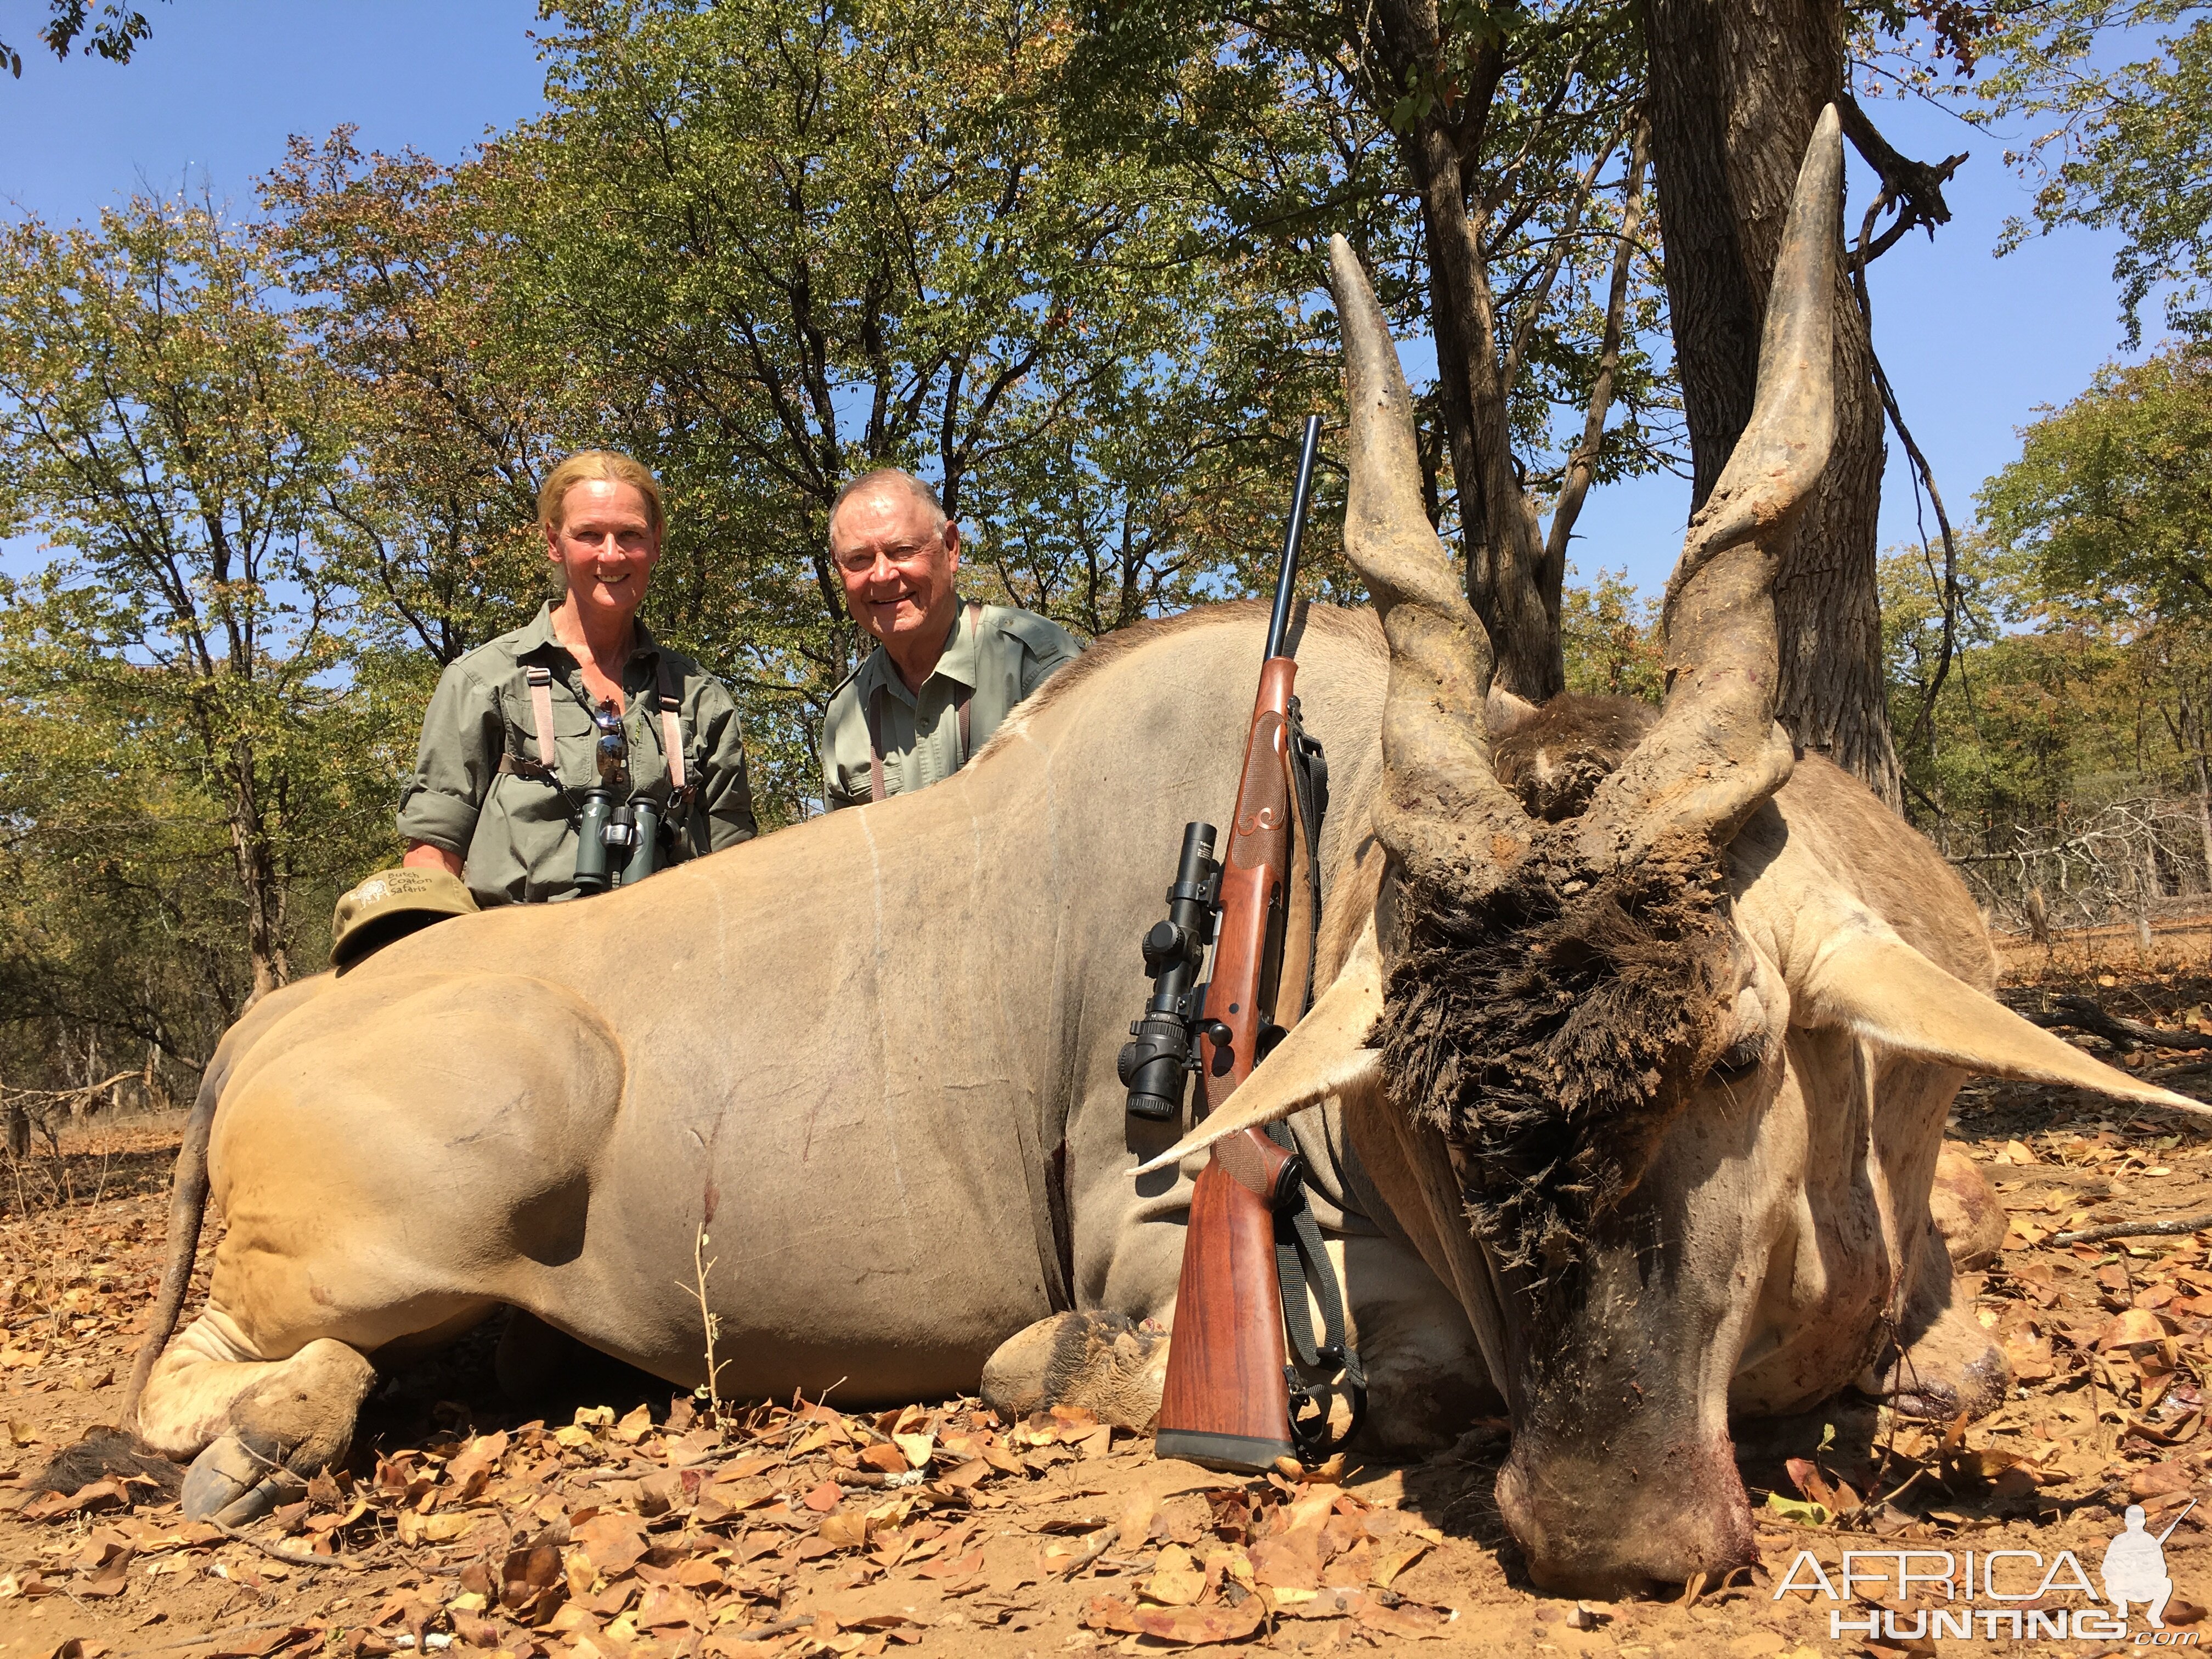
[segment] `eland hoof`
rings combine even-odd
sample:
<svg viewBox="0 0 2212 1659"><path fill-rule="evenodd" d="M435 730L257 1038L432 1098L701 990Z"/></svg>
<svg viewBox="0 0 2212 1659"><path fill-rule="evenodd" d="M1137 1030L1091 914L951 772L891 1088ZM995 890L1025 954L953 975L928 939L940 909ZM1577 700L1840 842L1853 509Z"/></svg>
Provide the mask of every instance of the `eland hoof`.
<svg viewBox="0 0 2212 1659"><path fill-rule="evenodd" d="M180 1496L185 1518L235 1527L249 1523L304 1492L305 1482L279 1464L254 1452L237 1435L227 1434L212 1443L194 1460L185 1478Z"/></svg>

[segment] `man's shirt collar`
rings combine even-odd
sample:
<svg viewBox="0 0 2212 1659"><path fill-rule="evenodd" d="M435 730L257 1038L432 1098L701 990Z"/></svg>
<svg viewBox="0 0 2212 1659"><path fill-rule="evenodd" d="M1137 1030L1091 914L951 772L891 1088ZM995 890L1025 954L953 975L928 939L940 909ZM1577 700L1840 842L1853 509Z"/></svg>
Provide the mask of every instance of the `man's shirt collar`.
<svg viewBox="0 0 2212 1659"><path fill-rule="evenodd" d="M973 692L980 680L980 616L975 625L969 625L968 603L963 601L956 611L948 643L921 690L926 690L930 680L941 676ZM879 690L886 690L910 705L918 705L919 692L909 690L884 646L880 641L863 665L856 688L862 708L866 708Z"/></svg>

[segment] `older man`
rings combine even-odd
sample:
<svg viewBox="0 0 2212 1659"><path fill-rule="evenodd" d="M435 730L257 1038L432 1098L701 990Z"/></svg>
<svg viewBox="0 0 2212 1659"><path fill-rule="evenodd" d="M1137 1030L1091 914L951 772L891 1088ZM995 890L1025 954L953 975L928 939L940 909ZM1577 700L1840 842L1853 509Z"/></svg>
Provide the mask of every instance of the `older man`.
<svg viewBox="0 0 2212 1659"><path fill-rule="evenodd" d="M833 694L820 742L825 804L831 810L918 790L951 775L988 739L1012 708L1081 649L1066 631L1043 617L1008 607L962 602L956 589L960 538L930 487L904 471L887 467L848 483L832 504L829 526L830 546L854 620L879 644Z"/></svg>

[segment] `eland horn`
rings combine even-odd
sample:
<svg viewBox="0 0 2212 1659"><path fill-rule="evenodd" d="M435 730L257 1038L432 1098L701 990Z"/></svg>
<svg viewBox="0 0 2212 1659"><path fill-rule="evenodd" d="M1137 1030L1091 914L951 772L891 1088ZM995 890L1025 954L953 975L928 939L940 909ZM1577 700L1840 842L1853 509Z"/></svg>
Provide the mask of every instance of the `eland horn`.
<svg viewBox="0 0 2212 1659"><path fill-rule="evenodd" d="M1843 160L1838 116L1832 105L1820 115L1801 168L1769 295L1753 411L1711 497L1691 520L1680 558L1668 586L1662 616L1668 686L1660 719L1628 760L1601 784L1580 823L1581 855L1594 866L1636 862L1661 842L1692 833L1718 845L1790 777L1793 745L1774 719L1778 653L1772 593L1778 562L1826 465L1835 429L1832 325L1839 249Z"/></svg>
<svg viewBox="0 0 2212 1659"><path fill-rule="evenodd" d="M1377 607L1389 647L1389 673L1382 731L1383 778L1374 815L1377 837L1413 883L1486 886L1528 848L1531 822L1491 769L1484 706L1493 664L1489 640L1462 594L1421 501L1411 398L1382 312L1356 256L1341 236L1330 240L1330 280L1342 327L1352 444L1345 549Z"/></svg>

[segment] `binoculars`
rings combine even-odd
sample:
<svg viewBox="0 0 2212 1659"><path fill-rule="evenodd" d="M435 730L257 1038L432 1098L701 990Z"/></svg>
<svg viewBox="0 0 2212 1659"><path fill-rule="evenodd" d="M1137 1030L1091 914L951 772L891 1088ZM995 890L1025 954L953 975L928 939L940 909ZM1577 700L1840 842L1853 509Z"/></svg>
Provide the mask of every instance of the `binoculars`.
<svg viewBox="0 0 2212 1659"><path fill-rule="evenodd" d="M602 700L592 714L599 733L595 747L597 781L584 792L574 883L580 893L594 894L640 881L660 867L661 808L653 799L630 793L628 742L623 719L611 701Z"/></svg>

